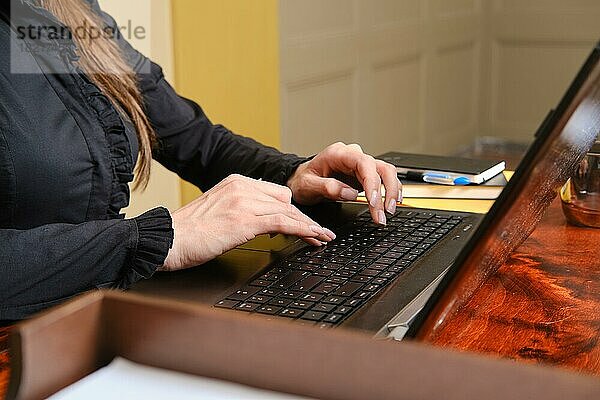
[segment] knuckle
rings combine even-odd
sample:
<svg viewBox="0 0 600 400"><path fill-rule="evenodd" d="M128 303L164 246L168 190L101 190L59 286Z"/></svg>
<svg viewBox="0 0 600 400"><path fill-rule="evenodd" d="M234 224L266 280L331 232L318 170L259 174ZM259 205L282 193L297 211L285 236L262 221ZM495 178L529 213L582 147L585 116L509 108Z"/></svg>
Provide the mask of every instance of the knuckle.
<svg viewBox="0 0 600 400"><path fill-rule="evenodd" d="M349 147L350 147L362 153L363 151L362 147L357 143L353 143L348 146Z"/></svg>
<svg viewBox="0 0 600 400"><path fill-rule="evenodd" d="M334 196L338 194L338 185L331 181L327 181L324 186L325 193L329 196Z"/></svg>
<svg viewBox="0 0 600 400"><path fill-rule="evenodd" d="M291 202L292 196L293 195L292 191L289 187L285 186L281 186L280 192L281 190L281 195L289 202Z"/></svg>
<svg viewBox="0 0 600 400"><path fill-rule="evenodd" d="M241 175L237 174L230 174L226 179L226 181L231 182L233 182L241 179L242 178Z"/></svg>
<svg viewBox="0 0 600 400"><path fill-rule="evenodd" d="M390 164L386 164L386 168L392 176L396 176L397 174L397 170L395 166Z"/></svg>
<svg viewBox="0 0 600 400"><path fill-rule="evenodd" d="M275 227L281 229L287 226L287 220L285 216L281 214L275 216L274 223Z"/></svg>
<svg viewBox="0 0 600 400"><path fill-rule="evenodd" d="M228 208L233 209L238 209L243 208L243 207L246 203L241 196L234 196L229 202L230 207Z"/></svg>
<svg viewBox="0 0 600 400"><path fill-rule="evenodd" d="M358 167L364 171L365 171L371 167L371 164L367 158L365 157L366 158L361 158L358 162Z"/></svg>

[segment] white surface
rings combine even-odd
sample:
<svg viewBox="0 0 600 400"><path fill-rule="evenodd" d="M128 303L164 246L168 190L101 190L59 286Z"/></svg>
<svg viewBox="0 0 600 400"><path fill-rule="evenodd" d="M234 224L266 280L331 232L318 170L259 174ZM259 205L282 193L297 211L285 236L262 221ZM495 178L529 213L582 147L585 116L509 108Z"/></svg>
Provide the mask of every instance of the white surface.
<svg viewBox="0 0 600 400"><path fill-rule="evenodd" d="M229 382L170 371L137 364L121 358L117 358L109 365L101 369L54 395L49 399L56 400L84 399L88 400L121 399L135 400L170 399L184 400L191 399L255 399L259 400L280 399L302 399L295 396L262 390Z"/></svg>

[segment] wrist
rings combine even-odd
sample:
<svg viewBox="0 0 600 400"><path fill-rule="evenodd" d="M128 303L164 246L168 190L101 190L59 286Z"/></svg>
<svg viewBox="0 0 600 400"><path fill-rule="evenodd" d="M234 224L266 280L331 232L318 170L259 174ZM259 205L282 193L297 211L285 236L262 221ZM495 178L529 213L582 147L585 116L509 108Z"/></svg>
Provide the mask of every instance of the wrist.
<svg viewBox="0 0 600 400"><path fill-rule="evenodd" d="M171 247L168 252L164 262L162 266L158 268L158 271L173 271L181 268L183 263L182 262L180 240L180 236L181 230L180 223L177 212L171 214L173 241Z"/></svg>

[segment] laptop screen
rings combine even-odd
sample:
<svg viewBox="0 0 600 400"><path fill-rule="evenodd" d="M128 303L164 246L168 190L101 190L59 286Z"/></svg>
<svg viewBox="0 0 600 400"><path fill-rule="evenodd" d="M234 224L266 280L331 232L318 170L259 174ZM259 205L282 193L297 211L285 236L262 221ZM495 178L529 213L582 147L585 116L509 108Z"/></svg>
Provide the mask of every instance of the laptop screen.
<svg viewBox="0 0 600 400"><path fill-rule="evenodd" d="M531 234L547 208L556 197L561 187L574 172L586 153L593 145L600 131L600 42L586 62L556 109L546 119L538 131L535 139L510 181L444 278L431 298L410 327L407 336L429 341L435 338L446 319L462 307L479 287L506 262L513 251Z"/></svg>

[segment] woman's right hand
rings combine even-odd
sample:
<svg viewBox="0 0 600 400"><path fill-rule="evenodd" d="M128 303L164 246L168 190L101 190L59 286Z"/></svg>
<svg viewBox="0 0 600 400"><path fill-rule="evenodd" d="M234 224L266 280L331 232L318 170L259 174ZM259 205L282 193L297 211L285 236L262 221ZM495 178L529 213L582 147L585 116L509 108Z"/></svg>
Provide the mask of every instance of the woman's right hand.
<svg viewBox="0 0 600 400"><path fill-rule="evenodd" d="M190 204L172 213L174 236L173 245L160 271L174 271L200 265L262 234L279 233L299 236L312 245L319 246L334 239L335 235L329 230L322 227L300 211L291 203L292 193L288 187L282 186L237 175L232 175L221 182Z"/></svg>

